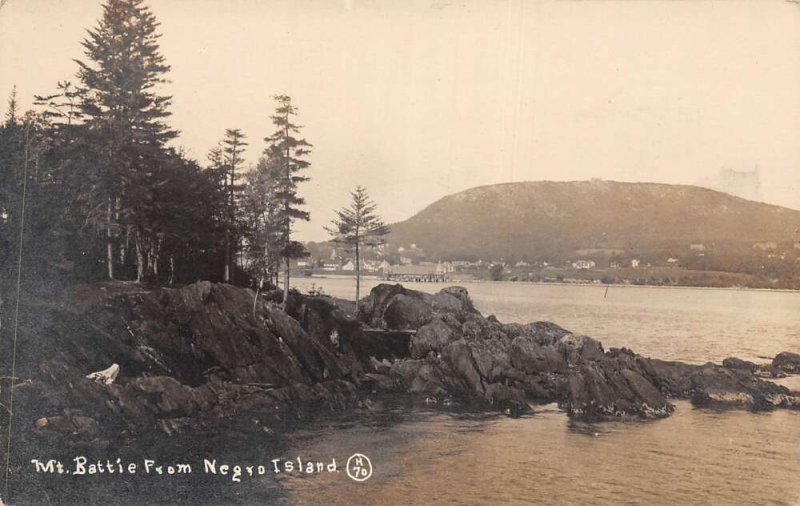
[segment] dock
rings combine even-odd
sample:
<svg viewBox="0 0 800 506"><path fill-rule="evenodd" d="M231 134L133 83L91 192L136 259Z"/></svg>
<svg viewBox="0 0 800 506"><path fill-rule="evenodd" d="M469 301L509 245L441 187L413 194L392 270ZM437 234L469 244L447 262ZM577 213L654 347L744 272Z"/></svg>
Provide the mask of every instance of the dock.
<svg viewBox="0 0 800 506"><path fill-rule="evenodd" d="M426 274L406 273L386 273L383 278L386 281L411 282L422 282L443 283L447 281L446 274L440 274L430 273Z"/></svg>

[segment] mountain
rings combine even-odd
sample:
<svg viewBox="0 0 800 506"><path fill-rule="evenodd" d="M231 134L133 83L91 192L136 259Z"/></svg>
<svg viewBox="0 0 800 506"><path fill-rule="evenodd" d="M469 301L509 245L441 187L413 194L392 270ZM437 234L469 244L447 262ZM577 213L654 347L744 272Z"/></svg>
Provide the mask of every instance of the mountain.
<svg viewBox="0 0 800 506"><path fill-rule="evenodd" d="M558 258L585 250L641 253L671 251L686 252L691 244L701 243L718 251L752 252L756 243L774 242L789 243L798 238L797 230L800 225L800 211L747 200L716 191L694 186L592 180L572 182L519 182L478 187L444 197L407 220L393 225L389 243L390 253L402 247L408 250L413 243L430 259Z"/></svg>

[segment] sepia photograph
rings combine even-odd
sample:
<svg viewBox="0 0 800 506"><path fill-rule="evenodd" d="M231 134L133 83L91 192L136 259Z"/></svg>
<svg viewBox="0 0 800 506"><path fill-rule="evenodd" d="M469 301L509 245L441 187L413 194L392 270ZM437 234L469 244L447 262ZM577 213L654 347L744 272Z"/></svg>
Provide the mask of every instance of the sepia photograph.
<svg viewBox="0 0 800 506"><path fill-rule="evenodd" d="M0 0L0 506L141 505L800 505L800 0Z"/></svg>

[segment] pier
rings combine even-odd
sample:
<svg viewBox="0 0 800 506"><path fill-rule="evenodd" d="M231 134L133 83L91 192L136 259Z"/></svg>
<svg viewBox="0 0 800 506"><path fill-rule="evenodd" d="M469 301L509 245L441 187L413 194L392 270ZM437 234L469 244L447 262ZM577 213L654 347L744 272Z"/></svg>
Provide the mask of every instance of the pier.
<svg viewBox="0 0 800 506"><path fill-rule="evenodd" d="M409 273L387 273L383 276L385 281L410 282L430 282L437 283L441 282L443 283L447 281L446 274L441 274L429 273L425 274Z"/></svg>

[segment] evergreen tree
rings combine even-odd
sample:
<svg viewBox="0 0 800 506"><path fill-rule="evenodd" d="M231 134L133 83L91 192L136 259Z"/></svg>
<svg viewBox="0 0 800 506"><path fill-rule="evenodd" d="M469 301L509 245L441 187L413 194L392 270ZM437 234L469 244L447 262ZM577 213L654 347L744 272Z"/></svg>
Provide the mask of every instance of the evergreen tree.
<svg viewBox="0 0 800 506"><path fill-rule="evenodd" d="M97 27L88 31L88 38L83 41L87 62L77 61L79 68L78 76L81 80L79 107L84 119L84 133L93 151L95 165L82 175L89 189L88 216L90 222L103 224L105 230L107 277L114 279L114 239L123 230L127 239L132 233L137 253L137 280L141 280L155 268L147 262L158 241L151 223L145 221L146 210L141 204L146 198L147 190L163 182L163 176L158 169L162 161L164 144L178 134L165 124L171 97L158 95L154 89L166 81L164 76L170 68L159 51L157 28L159 24L148 8L142 5L142 0L107 0ZM120 261L125 262L127 246L120 251Z"/></svg>
<svg viewBox="0 0 800 506"><path fill-rule="evenodd" d="M45 109L41 116L57 125L65 125L69 127L77 123L80 118L80 113L78 101L80 98L80 92L74 87L70 81L58 81L57 86L57 93L45 96L37 95L36 94L34 104Z"/></svg>
<svg viewBox="0 0 800 506"><path fill-rule="evenodd" d="M351 195L351 201L350 205L336 212L336 217L332 222L333 227L325 229L333 236L333 241L344 246L355 253L356 283L356 303L358 307L360 298L361 247L373 247L385 244L385 236L390 233L390 229L375 212L377 207L368 196L366 189L359 185Z"/></svg>
<svg viewBox="0 0 800 506"><path fill-rule="evenodd" d="M30 111L21 115L13 98L9 103L5 122L0 123L0 293L10 293L9 283L16 280L19 268L22 267L21 283L34 281L41 287L50 283L55 265L60 263L65 246L64 213L65 194L56 170L52 164L54 139L56 135L53 127L43 116Z"/></svg>
<svg viewBox="0 0 800 506"><path fill-rule="evenodd" d="M14 85L11 93L8 100L8 106L7 111L5 115L5 122L6 126L12 125L17 123L19 114L19 108L17 100L17 96L16 85Z"/></svg>
<svg viewBox="0 0 800 506"><path fill-rule="evenodd" d="M242 188L238 182L241 178L244 148L248 144L243 140L247 137L238 129L226 129L225 136L222 142L222 157L225 174L225 184L227 196L227 224L225 238L225 260L223 281L227 283L233 283L233 268L235 255L238 248L239 240L236 231L237 204L238 196Z"/></svg>
<svg viewBox="0 0 800 506"><path fill-rule="evenodd" d="M268 163L274 165L279 174L275 183L275 198L279 204L275 221L280 224L280 233L281 255L284 260L285 273L284 280L284 305L288 299L290 279L290 264L292 259L303 257L309 255L300 243L291 239L292 223L296 220L308 221L310 217L309 213L301 208L306 202L297 192L298 184L310 179L300 174L311 164L305 159L310 153L311 145L304 139L298 137L301 127L292 122L292 116L297 115L297 108L292 105L291 97L285 95L276 95L277 107L271 118L276 129L274 133L265 139L268 145L264 154Z"/></svg>

